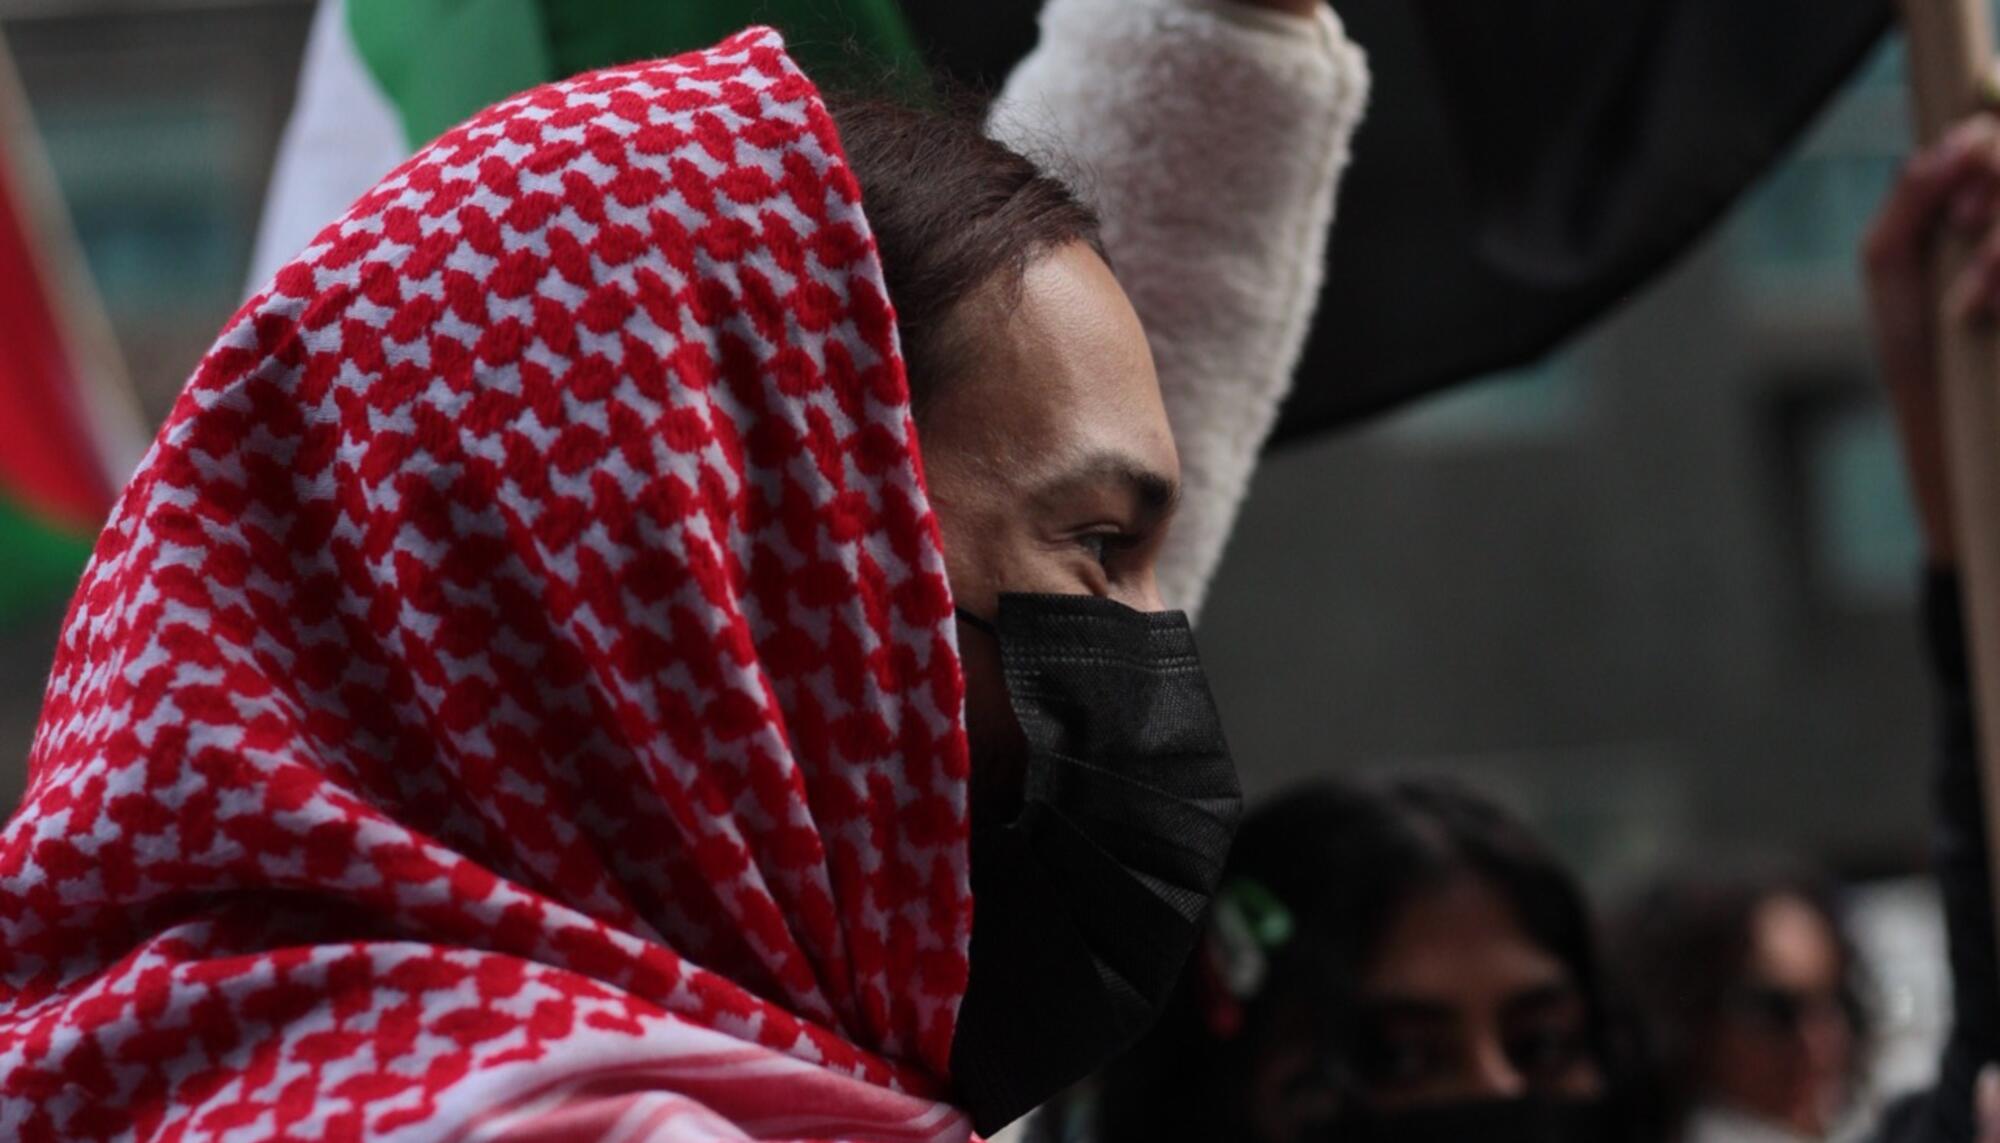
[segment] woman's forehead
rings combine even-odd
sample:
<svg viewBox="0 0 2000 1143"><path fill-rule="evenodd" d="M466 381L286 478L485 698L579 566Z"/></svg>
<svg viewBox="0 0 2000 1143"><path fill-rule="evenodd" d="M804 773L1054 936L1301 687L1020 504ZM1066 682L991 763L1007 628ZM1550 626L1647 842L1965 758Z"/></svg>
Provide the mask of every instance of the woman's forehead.
<svg viewBox="0 0 2000 1143"><path fill-rule="evenodd" d="M1498 999L1528 990L1575 985L1573 973L1556 953L1537 942L1519 921L1503 894L1475 878L1456 878L1441 887L1409 897L1388 922L1361 983L1363 994L1408 997L1485 997Z"/></svg>
<svg viewBox="0 0 2000 1143"><path fill-rule="evenodd" d="M966 319L976 346L973 366L940 390L925 415L924 449L927 464L946 462L945 451L965 449L1031 487L1096 458L1111 457L1171 488L1179 482L1179 462L1146 336L1121 288L1101 259L1079 242L1038 258L1025 273L1017 298L984 297L971 302Z"/></svg>

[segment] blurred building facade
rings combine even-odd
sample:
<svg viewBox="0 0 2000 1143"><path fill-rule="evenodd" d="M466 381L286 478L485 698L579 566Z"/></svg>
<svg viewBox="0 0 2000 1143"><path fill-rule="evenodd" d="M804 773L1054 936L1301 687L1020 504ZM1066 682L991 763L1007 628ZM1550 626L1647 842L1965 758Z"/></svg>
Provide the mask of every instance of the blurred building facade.
<svg viewBox="0 0 2000 1143"><path fill-rule="evenodd" d="M1595 868L1614 869L1694 847L1776 844L1886 866L1920 859L1927 706L1912 616L1916 551L1885 411L1874 389L1851 254L1861 228L1907 143L1898 51L1886 49L1803 147L1709 243L1583 343L1533 370L1470 387L1338 438L1279 454L1263 472L1203 623L1205 652L1252 791L1320 770L1392 765L1456 770L1500 788ZM289 102L311 6L302 0L0 0L0 16L149 414L162 417L187 372L238 300L263 184ZM49 611L0 634L0 801L12 804L60 612Z"/></svg>
<svg viewBox="0 0 2000 1143"><path fill-rule="evenodd" d="M162 420L193 365L244 295L244 274L266 177L291 99L311 6L308 0L0 0L0 31L13 55L84 251L151 423ZM0 627L0 803L12 808L23 780L24 761L65 600Z"/></svg>
<svg viewBox="0 0 2000 1143"><path fill-rule="evenodd" d="M1899 44L1887 44L1787 163L1672 273L1555 360L1396 413L1347 436L1277 456L1264 469L1204 621L1204 648L1253 790L1326 768L1414 767L1460 773L1514 800L1599 875L1698 851L1800 848L1856 868L1920 862L1930 711L1913 615L1919 554L1886 405L1877 391L1854 260L1859 237L1909 144Z"/></svg>

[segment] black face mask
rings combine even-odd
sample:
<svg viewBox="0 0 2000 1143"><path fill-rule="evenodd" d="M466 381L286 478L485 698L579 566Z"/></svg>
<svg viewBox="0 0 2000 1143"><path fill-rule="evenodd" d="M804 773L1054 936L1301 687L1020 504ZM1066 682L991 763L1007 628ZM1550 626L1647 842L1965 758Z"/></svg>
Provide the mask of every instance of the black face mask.
<svg viewBox="0 0 2000 1143"><path fill-rule="evenodd" d="M1005 824L974 824L970 853L974 916L968 985L959 1014L951 1061L959 1101L983 1135L997 1130L1108 1061L1149 1027L1170 996L1216 886L1241 809L1241 789L1184 613L1141 613L1107 600L1080 596L1002 595L997 626L961 612L963 622L998 639L1006 691L1028 749L1021 811Z"/></svg>
<svg viewBox="0 0 2000 1143"><path fill-rule="evenodd" d="M1343 1113L1318 1137L1330 1143L1461 1143L1474 1139L1483 1143L1620 1143L1626 1136L1611 1101L1599 1099L1556 1099L1506 1098L1462 1101L1390 1112L1372 1112L1358 1105Z"/></svg>

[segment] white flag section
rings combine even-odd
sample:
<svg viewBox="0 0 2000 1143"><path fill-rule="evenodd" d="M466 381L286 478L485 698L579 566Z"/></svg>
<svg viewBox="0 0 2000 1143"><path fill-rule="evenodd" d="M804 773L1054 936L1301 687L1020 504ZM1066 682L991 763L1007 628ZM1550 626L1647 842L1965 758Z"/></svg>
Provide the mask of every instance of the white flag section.
<svg viewBox="0 0 2000 1143"><path fill-rule="evenodd" d="M356 49L345 0L320 0L308 41L293 112L284 133L264 206L251 262L248 291L254 293L328 224L412 152L400 116Z"/></svg>

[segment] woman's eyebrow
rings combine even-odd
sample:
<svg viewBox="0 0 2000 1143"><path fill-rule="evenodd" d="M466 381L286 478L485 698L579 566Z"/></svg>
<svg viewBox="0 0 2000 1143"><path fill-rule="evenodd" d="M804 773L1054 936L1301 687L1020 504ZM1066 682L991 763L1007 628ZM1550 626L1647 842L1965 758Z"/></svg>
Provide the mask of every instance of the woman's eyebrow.
<svg viewBox="0 0 2000 1143"><path fill-rule="evenodd" d="M1507 1015L1515 1015L1546 1008L1555 1007L1581 1002L1581 994L1574 984L1566 982L1550 982L1522 990L1507 998L1502 1009Z"/></svg>
<svg viewBox="0 0 2000 1143"><path fill-rule="evenodd" d="M1422 1023L1451 1022L1457 1018L1458 1008L1451 1002L1398 993L1385 993L1377 996L1362 998L1356 1007L1363 1019L1379 1022Z"/></svg>
<svg viewBox="0 0 2000 1143"><path fill-rule="evenodd" d="M1138 515L1156 521L1171 517L1179 506L1182 486L1175 478L1129 455L1115 452L1092 453L1063 467L1038 485L1031 495L1037 504L1049 504L1083 491L1100 492L1107 485L1117 486L1132 500Z"/></svg>

